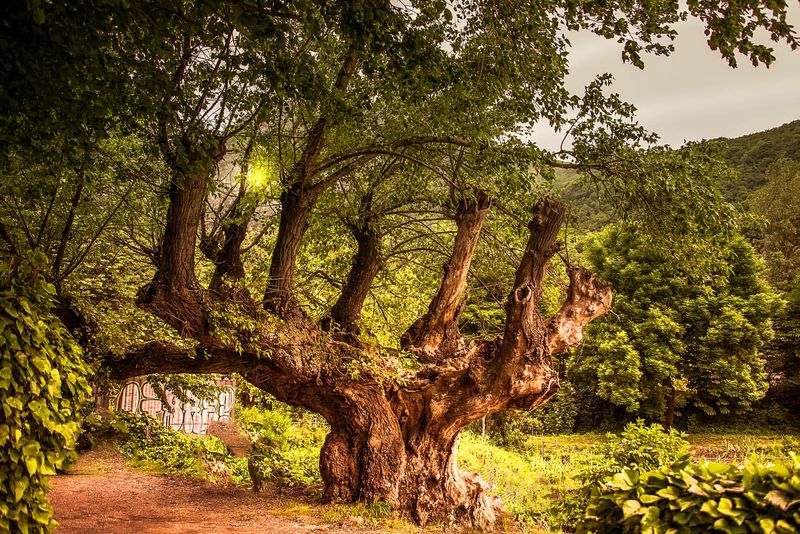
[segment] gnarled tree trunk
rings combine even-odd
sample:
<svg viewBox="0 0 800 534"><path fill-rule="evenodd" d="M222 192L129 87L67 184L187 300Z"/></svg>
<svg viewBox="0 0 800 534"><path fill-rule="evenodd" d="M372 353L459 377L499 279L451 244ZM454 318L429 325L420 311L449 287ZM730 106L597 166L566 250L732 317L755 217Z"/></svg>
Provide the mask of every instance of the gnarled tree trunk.
<svg viewBox="0 0 800 534"><path fill-rule="evenodd" d="M500 506L477 475L458 471L457 455L460 432L470 422L510 408L534 409L558 390L558 375L551 365L551 355L581 341L583 326L609 309L612 289L581 268L570 267L570 288L560 312L547 321L537 307L547 263L558 250L557 236L564 219L565 206L549 198L536 203L529 226L530 234L506 306L505 334L497 339L466 342L458 327L470 264L492 202L482 191L457 203L455 217L457 228L453 249L439 287L427 311L403 336L402 347L418 355L424 366L398 378L397 353L362 342L355 334L344 336L326 331L299 309L293 293L293 276L297 254L315 203L329 181L311 182L324 141L328 119L322 116L311 129L303 152L294 166L281 199L281 218L264 300L253 301L247 291L234 294L220 290L224 276L239 277L243 274L240 253L248 224L225 233L223 242L201 244L214 254L217 272L210 288L203 288L195 272L195 253L208 176L224 150L224 143L209 157L192 156L186 168L175 168L156 275L137 295L137 304L167 322L185 337L197 341L194 350L157 342L108 363L117 378L154 373L241 373L248 381L284 402L320 413L332 427L321 453L320 468L329 500L381 500L410 513L422 526L432 521L455 522L488 529L492 526ZM377 238L366 225L356 236L358 249L351 276L330 318L343 325L354 324L373 276L380 267ZM351 46L333 88L344 93L355 66L355 46ZM237 316L228 322L223 311Z"/></svg>
<svg viewBox="0 0 800 534"><path fill-rule="evenodd" d="M445 269L459 276L445 276L428 314L416 323L417 339L437 339L439 344L423 368L398 380L386 379L396 369L386 351L360 343L345 342L321 329L303 314L287 313L279 324L257 302L237 300L237 313L244 314L261 329L239 333L234 327L203 321L219 293L202 291L193 275L184 278L185 270L175 270L175 261L186 262L187 249L165 240L164 254L172 255L140 297L140 304L200 342L192 353L167 345L155 345L110 364L118 377L161 372L239 372L252 383L282 401L317 412L330 423L331 431L321 452L320 467L328 499L341 501L380 500L407 511L422 525L435 521L456 522L490 529L500 506L477 475L458 471L457 456L460 431L473 420L511 408L532 409L543 403L558 390L558 375L551 365L551 355L581 341L583 326L609 309L612 289L583 268L570 267L570 288L561 310L549 321L540 316L537 305L547 264L558 249L557 235L564 218L564 206L548 198L536 204L529 227L530 236L506 305L506 323L503 338L465 342L458 331L457 319L466 274L489 202L479 200L464 205L457 220L459 227L453 257ZM170 215L197 229L183 214L194 214L203 198L187 182L172 201L184 208L170 210ZM180 298L168 301L158 297L167 293ZM223 340L239 338L236 347ZM374 372L376 365L387 373ZM192 298L180 296L187 290ZM359 378L352 378L355 367Z"/></svg>

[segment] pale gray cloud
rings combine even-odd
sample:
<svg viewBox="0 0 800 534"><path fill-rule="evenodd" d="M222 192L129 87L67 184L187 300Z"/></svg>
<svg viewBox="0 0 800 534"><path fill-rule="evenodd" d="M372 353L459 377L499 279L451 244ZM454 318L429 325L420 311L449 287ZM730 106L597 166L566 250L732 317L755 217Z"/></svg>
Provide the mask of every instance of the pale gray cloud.
<svg viewBox="0 0 800 534"><path fill-rule="evenodd" d="M696 140L720 137L734 137L771 128L800 118L800 50L794 51L783 45L775 45L776 62L769 68L752 66L747 58L740 58L738 68L732 70L718 54L707 47L701 22L692 20L680 24L675 53L668 57L646 57L644 71L620 61L620 44L586 33L569 35L573 48L570 61L571 71L567 84L571 90L578 92L600 72L610 72L615 78L613 90L637 107L639 120L642 125L660 135L662 142L678 147L686 140ZM548 148L556 148L562 136L543 128L533 138ZM789 19L800 32L800 7L793 4Z"/></svg>

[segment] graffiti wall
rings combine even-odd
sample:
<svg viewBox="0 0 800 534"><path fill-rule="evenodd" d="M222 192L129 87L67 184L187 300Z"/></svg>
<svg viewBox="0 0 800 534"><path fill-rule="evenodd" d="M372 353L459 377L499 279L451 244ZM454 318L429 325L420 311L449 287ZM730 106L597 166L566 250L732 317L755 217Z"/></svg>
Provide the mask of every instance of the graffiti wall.
<svg viewBox="0 0 800 534"><path fill-rule="evenodd" d="M166 395L168 410L158 398L152 386L143 379L132 379L125 383L114 403L117 410L123 410L135 413L146 413L161 421L166 425L176 430L191 434L206 434L211 421L221 421L230 420L233 416L235 393L235 381L227 379L220 380L215 383L224 388L216 400L210 401L201 401L190 393L188 402L183 402L170 392Z"/></svg>

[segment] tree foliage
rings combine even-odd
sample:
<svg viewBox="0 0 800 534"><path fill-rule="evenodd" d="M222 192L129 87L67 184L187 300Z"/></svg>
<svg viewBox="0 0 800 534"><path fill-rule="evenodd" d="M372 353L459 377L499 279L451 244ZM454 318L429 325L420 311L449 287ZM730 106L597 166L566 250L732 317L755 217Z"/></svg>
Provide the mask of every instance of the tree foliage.
<svg viewBox="0 0 800 534"><path fill-rule="evenodd" d="M635 109L613 92L611 77L601 74L575 95L565 87L571 46L563 29L592 32L620 43L622 59L642 68L648 54L669 55L678 22L690 16L705 22L711 47L732 65L739 58L770 64L773 51L754 37L757 29L793 47L798 44L781 3L746 2L723 8L712 2L529 2L524 0L437 2L275 2L158 0L147 3L84 0L17 4L2 17L0 100L10 110L0 120L5 201L0 236L7 252L45 251L61 301L93 307L98 317L145 276L134 297L138 308L158 319L153 340L122 352L112 339L94 345L109 348L102 363L118 377L154 372L241 372L245 379L285 401L320 413L331 425L319 462L327 499L381 499L407 508L421 524L439 518L490 527L496 507L477 476L451 470L460 430L474 419L510 408L533 409L548 399L559 386L550 356L580 342L584 325L607 311L612 289L586 269L569 264L558 277L567 287L545 290L548 266L559 251L566 207L547 195L556 168L579 170L588 184L655 235L697 235L685 250L700 251L703 239L728 226L728 212L713 184L722 167L703 146L672 153L635 122ZM506 248L493 293L503 292L502 338L463 336L459 324L472 263L486 227ZM747 339L732 340L726 328L747 321L731 304L728 323L707 328L719 338L710 353L742 340L742 358L750 362L760 330ZM563 130L572 138L571 149L549 152L531 143L530 132L542 122ZM113 264L137 265L119 274L127 288L110 292L97 275ZM115 327L133 324L144 325L131 313ZM479 260L491 266L496 251Z"/></svg>
<svg viewBox="0 0 800 534"><path fill-rule="evenodd" d="M696 278L682 270L666 251L620 227L610 227L588 239L583 253L593 267L615 286L616 294L613 314L591 327L592 333L586 344L572 353L567 362L567 375L578 389L594 391L594 395L631 413L658 420L666 414L671 405L685 413L728 414L735 408L747 408L764 395L767 386L763 348L773 335L772 320L780 311L782 302L779 296L764 280L764 269L751 246L741 237L734 236L718 242L721 260L706 277Z"/></svg>
<svg viewBox="0 0 800 534"><path fill-rule="evenodd" d="M768 168L766 175L767 183L752 196L750 201L754 214L762 218L763 227L755 243L766 260L770 280L778 287L784 290L791 290L793 280L800 271L800 202L796 193L800 187L800 162L787 159L779 159Z"/></svg>

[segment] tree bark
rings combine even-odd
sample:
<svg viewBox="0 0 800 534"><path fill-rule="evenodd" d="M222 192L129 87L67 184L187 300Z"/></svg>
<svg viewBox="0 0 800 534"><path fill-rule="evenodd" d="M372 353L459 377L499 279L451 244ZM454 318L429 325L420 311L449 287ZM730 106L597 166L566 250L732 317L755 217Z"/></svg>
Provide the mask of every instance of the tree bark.
<svg viewBox="0 0 800 534"><path fill-rule="evenodd" d="M167 212L165 225L158 256L158 269L152 282L140 289L137 295L137 305L163 319L183 336L196 338L205 334L207 327L200 285L195 274L195 248L202 209L205 198L208 177L216 160L199 158L184 170L174 170L169 192L170 201Z"/></svg>
<svg viewBox="0 0 800 534"><path fill-rule="evenodd" d="M305 192L302 186L293 186L281 195L281 211L278 234L270 265L268 285L264 297L264 308L279 315L289 315L299 309L294 297L293 292L294 269L301 242L307 228L311 210L316 199Z"/></svg>
<svg viewBox="0 0 800 534"><path fill-rule="evenodd" d="M297 315L300 311L293 294L293 278L296 259L312 208L317 198L324 188L312 182L316 165L325 143L325 137L329 122L327 117L321 116L309 131L305 147L292 169L288 186L281 196L282 208L277 239L271 261L268 284L263 298L265 309L280 315ZM348 49L334 84L334 89L344 96L356 67L358 43L352 43Z"/></svg>
<svg viewBox="0 0 800 534"><path fill-rule="evenodd" d="M368 222L361 226L353 226L351 230L357 243L357 250L346 283L328 316L321 322L324 329L333 329L358 334L360 330L358 324L363 306L375 279L383 264L379 249L380 237L375 229L371 228Z"/></svg>
<svg viewBox="0 0 800 534"><path fill-rule="evenodd" d="M427 313L412 324L401 338L401 346L417 354L421 361L433 361L446 355L452 355L463 348L458 322L463 310L463 294L466 287L469 270L482 227L491 206L491 201L483 191L476 191L476 199L461 199L456 208L455 220L457 225L457 230L452 252L448 261L444 266L444 273L439 287L429 306Z"/></svg>
<svg viewBox="0 0 800 534"><path fill-rule="evenodd" d="M243 280L246 275L242 258L242 246L247 235L249 224L255 209L244 204L248 188L247 176L250 168L250 161L255 140L251 138L248 142L242 156L238 192L233 204L222 220L217 223L221 226L222 238L221 243L214 242L215 232L213 232L209 244L204 247L204 241L201 236L200 250L214 262L215 268L209 288L218 292L227 291L226 280L237 281ZM241 288L235 288L235 292L241 291Z"/></svg>

